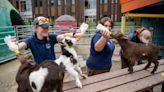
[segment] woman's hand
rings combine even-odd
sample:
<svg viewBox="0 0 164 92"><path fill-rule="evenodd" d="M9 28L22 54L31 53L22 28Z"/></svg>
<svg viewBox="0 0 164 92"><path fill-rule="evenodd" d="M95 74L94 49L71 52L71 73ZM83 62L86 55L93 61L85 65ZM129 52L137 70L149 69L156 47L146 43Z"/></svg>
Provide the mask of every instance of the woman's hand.
<svg viewBox="0 0 164 92"><path fill-rule="evenodd" d="M110 31L106 30L101 30L100 32L104 38L108 39L110 36Z"/></svg>
<svg viewBox="0 0 164 92"><path fill-rule="evenodd" d="M73 33L73 37L77 38L75 37L81 37L82 35L81 31L82 30L78 29Z"/></svg>
<svg viewBox="0 0 164 92"><path fill-rule="evenodd" d="M16 38L9 35L8 37L7 35L4 39L4 41L7 45L11 51L14 51L18 50L18 46L16 40Z"/></svg>

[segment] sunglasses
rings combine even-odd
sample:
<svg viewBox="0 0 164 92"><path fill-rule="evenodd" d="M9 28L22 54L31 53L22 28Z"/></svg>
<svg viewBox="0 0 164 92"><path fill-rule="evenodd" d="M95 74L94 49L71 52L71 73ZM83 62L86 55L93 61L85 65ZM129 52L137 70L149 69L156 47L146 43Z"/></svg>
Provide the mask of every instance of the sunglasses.
<svg viewBox="0 0 164 92"><path fill-rule="evenodd" d="M103 25L106 27L111 27L111 25Z"/></svg>
<svg viewBox="0 0 164 92"><path fill-rule="evenodd" d="M39 21L44 22L49 22L49 19L44 17L42 18L40 18Z"/></svg>

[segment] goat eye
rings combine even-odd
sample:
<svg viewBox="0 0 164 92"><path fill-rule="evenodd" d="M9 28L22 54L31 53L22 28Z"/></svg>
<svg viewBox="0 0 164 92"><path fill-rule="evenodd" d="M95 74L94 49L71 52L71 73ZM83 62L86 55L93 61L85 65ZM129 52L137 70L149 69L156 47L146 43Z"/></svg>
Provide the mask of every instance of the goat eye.
<svg viewBox="0 0 164 92"><path fill-rule="evenodd" d="M68 42L67 38L66 40L65 38L65 42Z"/></svg>
<svg viewBox="0 0 164 92"><path fill-rule="evenodd" d="M151 39L149 38L151 37L146 37L147 40Z"/></svg>

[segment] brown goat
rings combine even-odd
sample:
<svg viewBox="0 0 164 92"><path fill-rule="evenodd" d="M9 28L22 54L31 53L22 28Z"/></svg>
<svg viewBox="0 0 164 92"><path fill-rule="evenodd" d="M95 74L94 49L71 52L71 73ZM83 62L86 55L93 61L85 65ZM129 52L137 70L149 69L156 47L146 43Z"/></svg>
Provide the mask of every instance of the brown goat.
<svg viewBox="0 0 164 92"><path fill-rule="evenodd" d="M164 49L164 47L161 46L161 47L153 45L154 44L148 44L136 43L129 40L128 39L127 37L120 32L116 32L118 33L113 33L112 32L111 37L116 39L121 47L121 48L123 52L123 56L129 61L127 61L129 65L127 66L129 67L128 71L131 73L133 73L133 67L135 64L135 62L138 62L142 60L147 60L148 62L148 64L143 68L146 69L151 65L152 61L153 62L155 66L151 73L153 73L157 70L159 62L158 61L158 57L160 50L160 49Z"/></svg>
<svg viewBox="0 0 164 92"><path fill-rule="evenodd" d="M20 66L16 76L16 81L18 85L17 91L20 92L51 92L55 90L58 92L63 92L62 87L63 89L63 84L64 72L65 70L63 65L62 64L60 65L57 64L52 61L48 60L36 65L32 64L31 65L32 60L30 55L24 56L25 55L21 55L17 56L17 58L21 63L21 66ZM44 74L45 74L42 70L42 75L37 77L36 73L39 74L38 71L42 69L46 69L47 71L47 75L45 77L41 76ZM43 79L43 82L38 82L39 79ZM33 73L33 77L32 75ZM40 77L42 78L39 78Z"/></svg>

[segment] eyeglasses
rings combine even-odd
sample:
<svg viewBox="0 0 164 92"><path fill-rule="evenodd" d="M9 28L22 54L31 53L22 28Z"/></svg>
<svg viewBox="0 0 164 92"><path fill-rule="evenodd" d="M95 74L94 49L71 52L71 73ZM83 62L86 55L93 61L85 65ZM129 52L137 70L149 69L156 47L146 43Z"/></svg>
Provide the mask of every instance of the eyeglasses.
<svg viewBox="0 0 164 92"><path fill-rule="evenodd" d="M49 19L44 17L42 18L40 18L39 21L44 22L49 22Z"/></svg>

